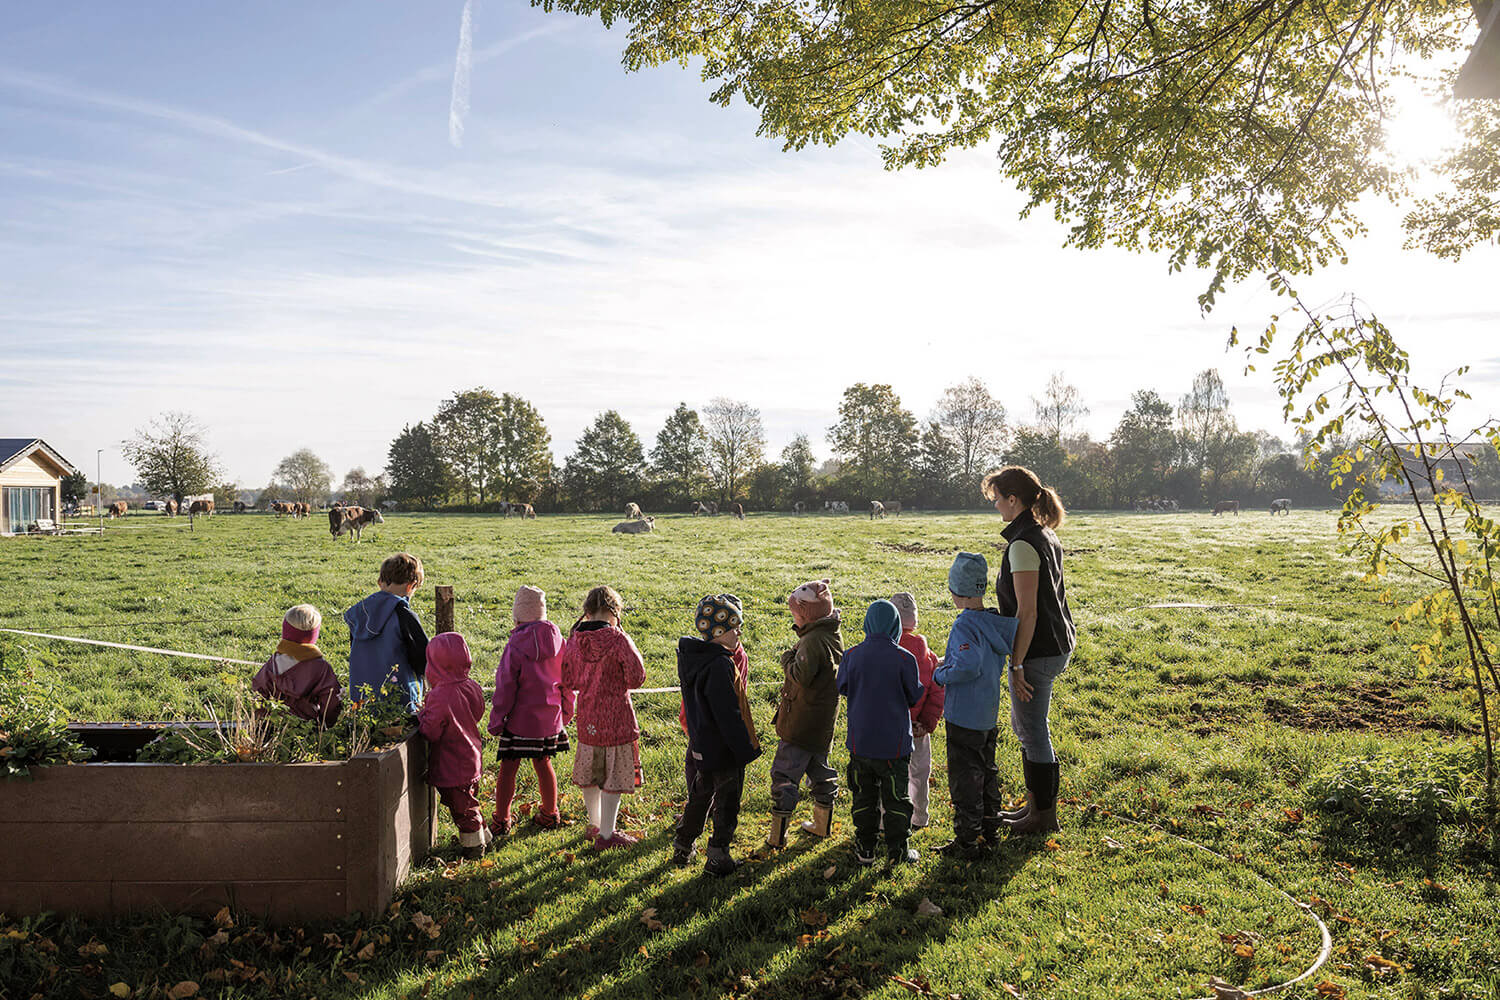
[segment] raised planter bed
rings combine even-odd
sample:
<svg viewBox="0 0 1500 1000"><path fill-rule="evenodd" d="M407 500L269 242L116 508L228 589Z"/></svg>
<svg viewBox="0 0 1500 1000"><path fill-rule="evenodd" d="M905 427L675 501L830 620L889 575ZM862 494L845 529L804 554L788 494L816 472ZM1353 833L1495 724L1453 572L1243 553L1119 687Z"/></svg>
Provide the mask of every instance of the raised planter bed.
<svg viewBox="0 0 1500 1000"><path fill-rule="evenodd" d="M341 917L357 911L376 914L387 906L400 880L431 850L435 832L435 799L425 782L426 744L415 734L403 743L337 763L204 765L104 763L38 768L32 781L0 781L0 911L16 916L50 910L98 917L154 909L211 915L225 905L278 922ZM106 758L128 758L159 728L140 724L89 724L75 729Z"/></svg>

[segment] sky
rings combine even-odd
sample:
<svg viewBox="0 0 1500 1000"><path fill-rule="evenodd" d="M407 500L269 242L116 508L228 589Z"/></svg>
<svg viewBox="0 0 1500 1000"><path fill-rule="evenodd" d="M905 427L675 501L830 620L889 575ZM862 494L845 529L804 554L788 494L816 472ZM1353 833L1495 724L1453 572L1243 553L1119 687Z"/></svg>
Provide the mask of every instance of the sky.
<svg viewBox="0 0 1500 1000"><path fill-rule="evenodd" d="M570 15L541 13L513 0L470 0L467 102L456 89L464 0L228 4L53 2L10 5L0 32L0 436L41 436L92 476L99 449L106 482L133 481L118 444L164 409L194 413L233 482L264 486L281 457L308 446L341 476L356 465L374 474L403 425L429 418L446 396L478 385L527 397L543 414L560 463L597 412L619 409L648 447L678 401L699 407L722 395L760 408L773 458L796 433L807 433L821 458L843 389L856 381L887 383L924 419L946 386L978 375L1022 422L1053 371L1081 388L1091 434L1105 438L1137 389L1152 388L1174 403L1202 368L1221 369L1240 425L1289 436L1267 371L1243 375L1244 355L1225 346L1230 326L1258 331L1278 301L1259 283L1233 288L1206 318L1195 304L1206 275L1168 273L1164 256L1063 249L1064 229L1045 212L1020 221L1021 196L998 174L991 149L965 154L934 170L888 173L867 139L792 153L757 135L754 109L713 105L697 72L674 65L627 75L620 65L623 34ZM1482 407L1500 384L1495 247L1483 248L1456 265L1402 250L1398 212L1375 205L1370 236L1351 246L1351 261L1302 284L1312 301L1356 292L1392 326L1424 375L1474 363L1468 386ZM1406 122L1413 147L1432 142L1433 112L1417 108Z"/></svg>

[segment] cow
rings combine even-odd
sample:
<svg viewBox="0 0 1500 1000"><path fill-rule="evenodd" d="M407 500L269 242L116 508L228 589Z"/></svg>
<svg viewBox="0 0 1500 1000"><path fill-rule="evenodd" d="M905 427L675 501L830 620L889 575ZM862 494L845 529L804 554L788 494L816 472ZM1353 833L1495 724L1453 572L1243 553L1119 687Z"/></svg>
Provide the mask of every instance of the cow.
<svg viewBox="0 0 1500 1000"><path fill-rule="evenodd" d="M1279 498L1272 500L1269 512L1273 515L1279 512L1290 515L1291 501L1289 498Z"/></svg>
<svg viewBox="0 0 1500 1000"><path fill-rule="evenodd" d="M497 502L496 512L506 517L511 516L515 505L509 502L503 501Z"/></svg>
<svg viewBox="0 0 1500 1000"><path fill-rule="evenodd" d="M515 503L511 505L512 507L512 513L524 519L535 519L536 515L533 504L527 503Z"/></svg>
<svg viewBox="0 0 1500 1000"><path fill-rule="evenodd" d="M627 519L633 519L640 520L645 518L640 507L636 502L627 502L625 510L625 515Z"/></svg>
<svg viewBox="0 0 1500 1000"><path fill-rule="evenodd" d="M612 533L637 534L648 533L654 531L654 517L648 517L639 520L633 519L623 521L615 525L612 529Z"/></svg>
<svg viewBox="0 0 1500 1000"><path fill-rule="evenodd" d="M346 534L351 535L356 543L360 542L363 528L370 524L384 524L384 518L378 510L352 506L346 506L342 508L329 510L330 533L335 539Z"/></svg>
<svg viewBox="0 0 1500 1000"><path fill-rule="evenodd" d="M244 513L250 509L250 505L241 500L235 500L233 506L235 513Z"/></svg>
<svg viewBox="0 0 1500 1000"><path fill-rule="evenodd" d="M709 516L715 512L710 509L710 504L701 501L696 503L691 511L694 517L701 516Z"/></svg>
<svg viewBox="0 0 1500 1000"><path fill-rule="evenodd" d="M805 512L806 506L803 501L796 501L793 505L793 510L794 514L799 515L803 514Z"/></svg>
<svg viewBox="0 0 1500 1000"><path fill-rule="evenodd" d="M271 501L269 507L271 511L278 519L289 512L289 505L282 501Z"/></svg>
<svg viewBox="0 0 1500 1000"><path fill-rule="evenodd" d="M1221 513L1232 512L1237 516L1239 512L1239 502L1236 500L1220 500L1213 508L1212 513L1215 517Z"/></svg>
<svg viewBox="0 0 1500 1000"><path fill-rule="evenodd" d="M887 500L882 502L885 512L893 516L900 516L902 509L902 504L898 501Z"/></svg>
<svg viewBox="0 0 1500 1000"><path fill-rule="evenodd" d="M744 520L744 509L742 504L738 503L730 503L725 508L726 512L740 520Z"/></svg>
<svg viewBox="0 0 1500 1000"><path fill-rule="evenodd" d="M882 518L886 517L886 510L884 505L879 501L872 500L870 504L870 519L872 520L878 516Z"/></svg>
<svg viewBox="0 0 1500 1000"><path fill-rule="evenodd" d="M306 518L310 516L311 508L309 503L305 502L299 502L293 505L295 507L294 516L301 518ZM347 507L342 509L348 509Z"/></svg>
<svg viewBox="0 0 1500 1000"><path fill-rule="evenodd" d="M824 506L825 512L838 513L849 513L849 506L846 501L838 500L824 501Z"/></svg>
<svg viewBox="0 0 1500 1000"><path fill-rule="evenodd" d="M200 515L211 516L214 512L214 500L193 500L189 507L189 515Z"/></svg>
<svg viewBox="0 0 1500 1000"><path fill-rule="evenodd" d="M122 500L118 500L111 503L107 509L108 515L110 519L121 518L126 516L128 509L128 503Z"/></svg>
<svg viewBox="0 0 1500 1000"><path fill-rule="evenodd" d="M164 516L176 516L179 511L179 507L178 502L174 499L169 499L164 503L163 510Z"/></svg>

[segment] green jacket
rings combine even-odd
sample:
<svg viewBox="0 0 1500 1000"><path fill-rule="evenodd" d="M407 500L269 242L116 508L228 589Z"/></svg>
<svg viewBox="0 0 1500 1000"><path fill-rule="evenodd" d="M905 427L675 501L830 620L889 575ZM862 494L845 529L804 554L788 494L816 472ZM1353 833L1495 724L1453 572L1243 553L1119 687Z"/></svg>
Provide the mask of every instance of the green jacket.
<svg viewBox="0 0 1500 1000"><path fill-rule="evenodd" d="M774 722L780 738L810 752L826 755L831 747L839 702L836 680L836 669L842 658L843 648L839 614L836 610L833 615L811 623L804 628L793 627L800 639L780 656L785 677Z"/></svg>

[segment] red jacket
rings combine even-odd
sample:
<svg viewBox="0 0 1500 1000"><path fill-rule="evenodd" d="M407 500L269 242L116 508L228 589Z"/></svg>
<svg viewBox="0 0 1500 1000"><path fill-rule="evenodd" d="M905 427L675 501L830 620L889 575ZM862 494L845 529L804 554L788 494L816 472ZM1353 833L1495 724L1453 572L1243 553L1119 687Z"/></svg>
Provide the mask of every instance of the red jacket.
<svg viewBox="0 0 1500 1000"><path fill-rule="evenodd" d="M463 636L450 632L435 636L427 646L427 680L431 685L418 716L421 735L430 742L427 782L438 788L466 787L478 780L482 769L482 756L480 726L485 714L485 698L479 685L468 676L472 660Z"/></svg>
<svg viewBox="0 0 1500 1000"><path fill-rule="evenodd" d="M916 657L922 693L915 705L911 709L911 720L920 723L930 734L941 719L946 690L933 681L933 674L939 659L929 648L924 636L913 630L903 628L898 644Z"/></svg>
<svg viewBox="0 0 1500 1000"><path fill-rule="evenodd" d="M639 730L629 692L645 683L644 661L633 641L620 629L611 625L599 627L581 627L573 631L564 645L561 688L576 692L575 719L578 742L591 746L606 747L631 744L639 738Z"/></svg>

